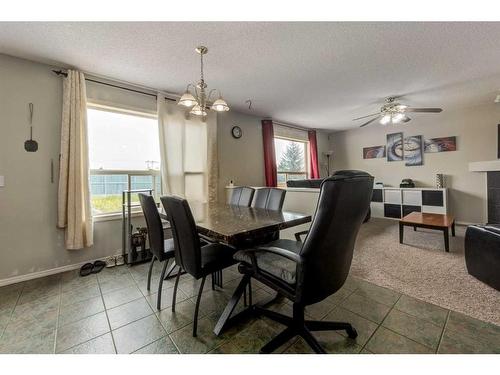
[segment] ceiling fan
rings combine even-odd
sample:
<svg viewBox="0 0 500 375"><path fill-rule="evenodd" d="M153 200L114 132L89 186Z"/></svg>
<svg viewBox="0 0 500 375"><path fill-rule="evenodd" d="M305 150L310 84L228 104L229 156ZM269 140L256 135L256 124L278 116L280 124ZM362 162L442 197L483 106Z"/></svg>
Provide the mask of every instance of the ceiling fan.
<svg viewBox="0 0 500 375"><path fill-rule="evenodd" d="M406 105L396 102L397 97L387 97L385 100L385 104L381 107L380 112L368 115L353 119L355 121L366 118L373 117L373 118L359 126L362 127L368 125L377 120L380 119L380 124L385 126L390 123L395 124L400 123L404 123L408 122L412 119L406 115L409 113L414 112L429 113L438 113L442 112L442 108L412 108Z"/></svg>

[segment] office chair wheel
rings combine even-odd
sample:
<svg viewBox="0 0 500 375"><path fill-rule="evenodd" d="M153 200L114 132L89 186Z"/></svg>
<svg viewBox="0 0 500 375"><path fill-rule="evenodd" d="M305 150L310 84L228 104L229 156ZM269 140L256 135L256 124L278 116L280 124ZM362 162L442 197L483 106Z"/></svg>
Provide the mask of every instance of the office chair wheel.
<svg viewBox="0 0 500 375"><path fill-rule="evenodd" d="M354 339L358 336L358 334L354 327L350 327L352 328L346 329L346 333L347 332L349 338Z"/></svg>

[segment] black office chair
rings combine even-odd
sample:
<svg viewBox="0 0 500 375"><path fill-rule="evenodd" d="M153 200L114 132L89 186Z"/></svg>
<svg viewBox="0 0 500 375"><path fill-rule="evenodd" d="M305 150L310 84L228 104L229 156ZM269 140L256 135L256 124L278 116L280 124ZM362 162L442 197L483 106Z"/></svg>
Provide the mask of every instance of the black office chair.
<svg viewBox="0 0 500 375"><path fill-rule="evenodd" d="M230 205L250 207L253 197L255 189L248 187L243 186L241 187L236 187L232 189L232 193L229 202Z"/></svg>
<svg viewBox="0 0 500 375"><path fill-rule="evenodd" d="M347 322L306 321L304 317L304 306L318 303L337 291L342 287L348 275L352 259L354 246L358 231L366 215L371 200L373 177L363 171L345 171L341 174L326 178L322 184L315 216L304 242L281 239L257 248L238 251L234 258L241 262L239 269L247 279L253 277L273 289L293 302L293 318L255 306L257 312L287 326L286 329L261 349L261 353L270 353L295 336L299 335L318 353L326 353L310 331L333 330L345 330L350 338L357 338L357 331Z"/></svg>
<svg viewBox="0 0 500 375"><path fill-rule="evenodd" d="M236 263L233 257L234 253L234 249L224 245L216 243L210 243L201 247L194 219L188 203L185 199L171 196L160 197L171 225L174 242L176 264L197 279L202 279L200 285L195 308L193 323L193 337L197 336L197 324L199 307L206 276L220 271ZM173 299L172 311L175 311L176 292L179 279L179 272L176 278Z"/></svg>
<svg viewBox="0 0 500 375"><path fill-rule="evenodd" d="M148 231L150 250L153 254L148 273L147 286L147 290L150 291L151 277L152 271L155 260L162 262L165 262L159 282L157 302L157 309L161 310L161 299L162 287L166 272L170 259L174 259L175 256L174 243L173 239L164 239L164 231L160 216L155 202L153 196L143 193L139 193L138 195L145 218Z"/></svg>
<svg viewBox="0 0 500 375"><path fill-rule="evenodd" d="M272 210L282 210L283 205L286 193L286 190L282 189L274 188L261 188L255 190L254 196L253 198L252 207L265 209Z"/></svg>

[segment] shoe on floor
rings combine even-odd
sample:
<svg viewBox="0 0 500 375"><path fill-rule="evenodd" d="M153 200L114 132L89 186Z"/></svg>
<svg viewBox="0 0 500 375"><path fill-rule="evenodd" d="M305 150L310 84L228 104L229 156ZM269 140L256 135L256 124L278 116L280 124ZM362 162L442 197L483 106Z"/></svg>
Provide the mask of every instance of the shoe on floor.
<svg viewBox="0 0 500 375"><path fill-rule="evenodd" d="M116 266L119 266L125 264L124 257L121 255L117 255L115 258L116 262Z"/></svg>
<svg viewBox="0 0 500 375"><path fill-rule="evenodd" d="M105 257L106 268L110 268L116 266L116 261L114 256L110 256L106 258Z"/></svg>

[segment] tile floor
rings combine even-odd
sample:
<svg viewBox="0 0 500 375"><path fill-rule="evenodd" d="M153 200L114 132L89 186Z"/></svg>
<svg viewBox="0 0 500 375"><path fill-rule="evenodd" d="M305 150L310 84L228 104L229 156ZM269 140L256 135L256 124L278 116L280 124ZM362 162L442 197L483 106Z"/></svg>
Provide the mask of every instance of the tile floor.
<svg viewBox="0 0 500 375"><path fill-rule="evenodd" d="M197 339L191 336L195 296L199 284L188 275L183 275L180 280L175 314L171 310L173 280L165 281L162 296L162 311L156 311L157 284L160 272L159 265L155 266L151 293L146 290L147 264L131 267L123 266L103 270L100 274L79 278L77 270L0 288L0 353L255 353L284 327L266 318L252 318L231 328L218 337L212 333L216 321L237 284L240 276L235 267L224 271L224 288L212 292L211 283L207 281L201 304ZM307 315L312 319L351 321L359 335L355 340L347 338L344 332L323 332L314 334L329 353L500 353L500 327L471 318L456 312L432 305L358 279L349 278L341 290L320 303L306 308ZM279 353L310 353L311 351L302 339L296 338L280 348ZM262 285L253 285L255 301L269 297L271 290ZM291 305L284 300L271 308L284 313L291 313Z"/></svg>

